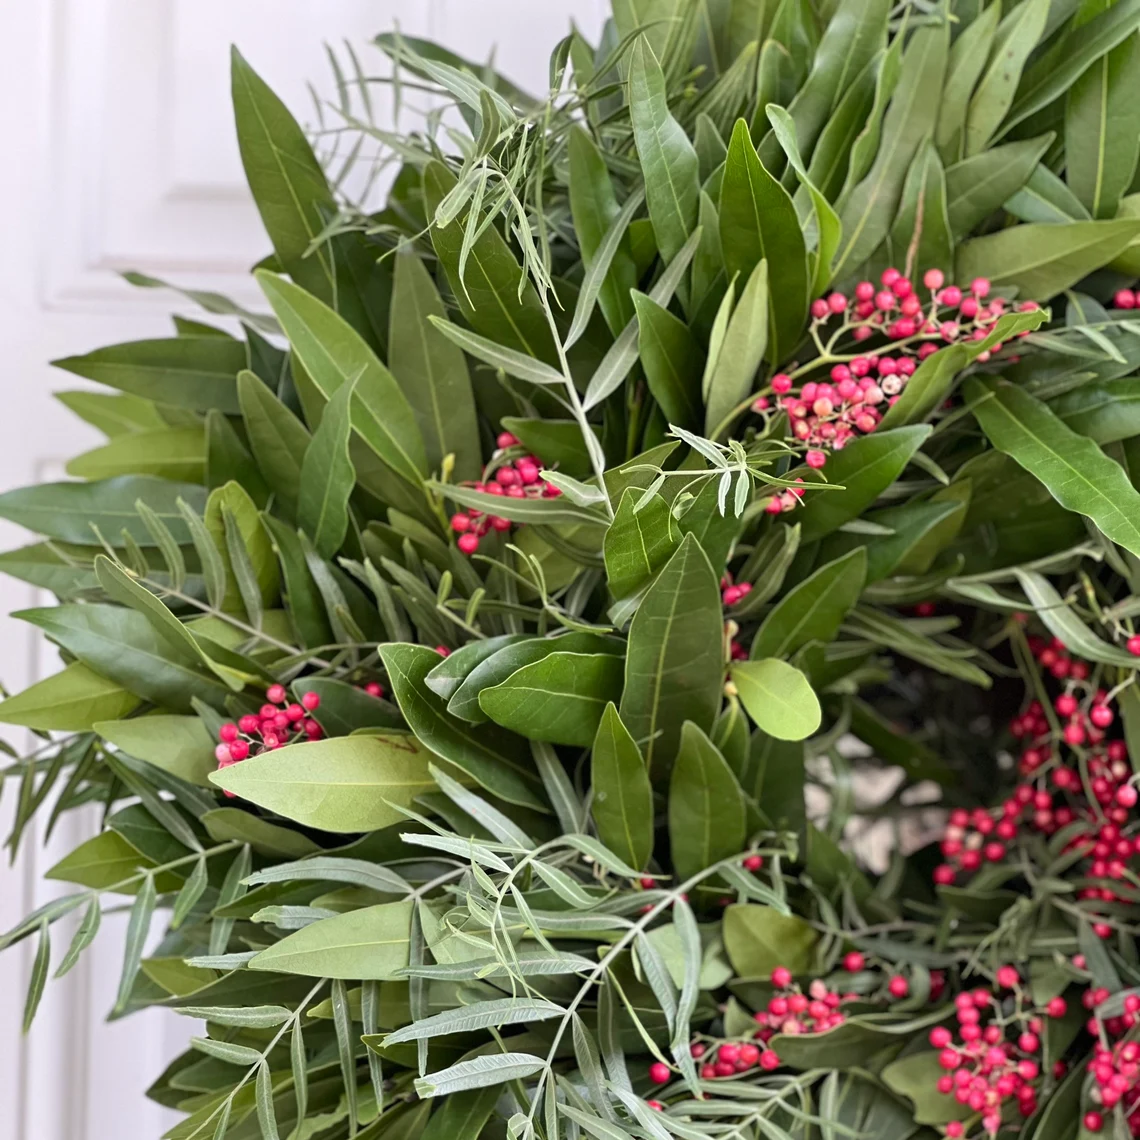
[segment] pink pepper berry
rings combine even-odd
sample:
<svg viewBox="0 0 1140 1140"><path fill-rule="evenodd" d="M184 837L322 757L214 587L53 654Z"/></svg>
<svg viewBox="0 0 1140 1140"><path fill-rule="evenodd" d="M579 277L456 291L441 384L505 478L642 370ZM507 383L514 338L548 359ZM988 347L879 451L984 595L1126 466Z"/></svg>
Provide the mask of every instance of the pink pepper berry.
<svg viewBox="0 0 1140 1140"><path fill-rule="evenodd" d="M320 698L318 694L312 691L306 691L301 698L301 703L304 708L311 712L320 706Z"/></svg>
<svg viewBox="0 0 1140 1140"><path fill-rule="evenodd" d="M833 292L826 298L826 303L830 311L835 314L843 313L847 306L847 298L841 293L837 292Z"/></svg>
<svg viewBox="0 0 1140 1140"><path fill-rule="evenodd" d="M822 299L815 299L811 305L811 314L814 319L818 321L826 320L830 313L830 310L826 300Z"/></svg>
<svg viewBox="0 0 1140 1140"><path fill-rule="evenodd" d="M219 730L219 737L222 742L229 743L237 739L239 734L237 725L229 722L222 724Z"/></svg>
<svg viewBox="0 0 1140 1140"><path fill-rule="evenodd" d="M1137 299L1136 294L1130 289L1122 289L1117 291L1114 297L1114 308L1129 310L1136 307Z"/></svg>
<svg viewBox="0 0 1140 1140"><path fill-rule="evenodd" d="M504 431L497 436L496 444L499 449L505 449L515 445L519 442L516 436L509 432Z"/></svg>
<svg viewBox="0 0 1140 1140"><path fill-rule="evenodd" d="M654 1062L649 1069L649 1078L654 1084L663 1085L668 1083L671 1079L671 1071L668 1065L661 1062Z"/></svg>
<svg viewBox="0 0 1140 1140"><path fill-rule="evenodd" d="M805 456L805 461L808 466L814 469L822 468L827 463L827 457L825 452L813 449L808 451Z"/></svg>
<svg viewBox="0 0 1140 1140"><path fill-rule="evenodd" d="M907 979L899 974L890 979L888 986L888 990L892 996L901 999L909 995L909 984Z"/></svg>
<svg viewBox="0 0 1140 1140"><path fill-rule="evenodd" d="M790 391L792 384L791 378L787 375L782 373L778 373L773 376L771 380L771 387L774 392L781 395Z"/></svg>
<svg viewBox="0 0 1140 1140"><path fill-rule="evenodd" d="M286 691L282 685L278 684L274 684L269 687L266 693L267 699L275 705L279 704L285 700L286 696Z"/></svg>
<svg viewBox="0 0 1140 1140"><path fill-rule="evenodd" d="M751 872L757 872L761 870L763 866L763 858L758 855L752 855L746 857L742 862L742 866L747 870Z"/></svg>
<svg viewBox="0 0 1140 1140"><path fill-rule="evenodd" d="M771 981L776 988L783 989L791 985L792 979L792 975L790 970L783 966L778 966L771 972Z"/></svg>
<svg viewBox="0 0 1140 1140"><path fill-rule="evenodd" d="M474 534L468 533L460 536L457 541L457 545L460 551L465 554L470 555L474 554L478 550L479 544L479 537Z"/></svg>
<svg viewBox="0 0 1140 1140"><path fill-rule="evenodd" d="M862 971L865 966L865 958L863 954L857 951L851 951L843 957L843 967L847 972L854 973Z"/></svg>
<svg viewBox="0 0 1140 1140"><path fill-rule="evenodd" d="M249 744L245 741L241 740L237 740L228 746L233 761L239 762L247 758L249 754Z"/></svg>
<svg viewBox="0 0 1140 1140"><path fill-rule="evenodd" d="M924 286L928 289L933 291L942 288L944 281L944 275L941 270L934 268L926 271L923 277Z"/></svg>
<svg viewBox="0 0 1140 1140"><path fill-rule="evenodd" d="M461 513L455 513L450 520L450 526L453 531L457 533L464 533L470 529L472 522L471 518L467 514Z"/></svg>
<svg viewBox="0 0 1140 1140"><path fill-rule="evenodd" d="M984 298L989 294L991 287L991 282L986 278L982 277L978 277L972 280L970 287L971 292L978 298Z"/></svg>
<svg viewBox="0 0 1140 1140"><path fill-rule="evenodd" d="M1134 635L1129 637L1126 643L1126 648L1129 653L1135 656L1140 656L1140 635Z"/></svg>

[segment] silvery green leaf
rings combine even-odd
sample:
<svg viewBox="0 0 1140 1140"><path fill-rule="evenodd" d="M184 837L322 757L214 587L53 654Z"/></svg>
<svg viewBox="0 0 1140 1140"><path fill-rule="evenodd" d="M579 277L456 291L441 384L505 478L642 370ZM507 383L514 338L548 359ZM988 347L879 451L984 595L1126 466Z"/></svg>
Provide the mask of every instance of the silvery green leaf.
<svg viewBox="0 0 1140 1140"><path fill-rule="evenodd" d="M579 1070L586 1082L594 1107L608 1119L613 1120L614 1116L605 1088L605 1081L597 1045L590 1031L575 1012L572 1016L572 1033L575 1055Z"/></svg>
<svg viewBox="0 0 1140 1140"><path fill-rule="evenodd" d="M731 488L733 475L731 471L725 471L719 481L717 498L718 512L723 518L726 514L727 502L727 497Z"/></svg>
<svg viewBox="0 0 1140 1140"><path fill-rule="evenodd" d="M177 929L193 909L208 886L208 870L206 857L202 856L198 861L179 893L175 905L171 921L172 928Z"/></svg>
<svg viewBox="0 0 1140 1140"><path fill-rule="evenodd" d="M84 950L94 939L100 926L101 918L101 908L98 894L93 894L83 918L77 928L67 952L57 968L54 978L61 978L75 965Z"/></svg>
<svg viewBox="0 0 1140 1140"><path fill-rule="evenodd" d="M251 1047L210 1038L194 1037L190 1040L191 1047L207 1055L226 1063L249 1067L259 1063L263 1057L259 1051Z"/></svg>
<svg viewBox="0 0 1140 1140"><path fill-rule="evenodd" d="M622 1103L638 1123L653 1140L672 1140L673 1135L683 1135L669 1131L662 1122L662 1115L659 1110L651 1109L643 1099L622 1088L613 1087L611 1091ZM703 1140L707 1140L707 1133L693 1133ZM674 1123L670 1117L670 1124Z"/></svg>
<svg viewBox="0 0 1140 1140"><path fill-rule="evenodd" d="M671 1034L675 1031L677 1020L677 993L671 976L659 951L652 941L640 930L636 938L636 951L646 980L653 992L664 1015Z"/></svg>
<svg viewBox="0 0 1140 1140"><path fill-rule="evenodd" d="M224 971L230 971L239 969L249 962L259 952L255 951L246 951L226 954L197 956L185 959L187 965L201 969L212 969Z"/></svg>
<svg viewBox="0 0 1140 1140"><path fill-rule="evenodd" d="M293 1015L289 1009L278 1005L262 1005L245 1007L194 1006L177 1007L175 1013L231 1027L246 1028L271 1028L285 1023Z"/></svg>
<svg viewBox="0 0 1140 1140"><path fill-rule="evenodd" d="M139 970L145 944L156 905L157 897L154 876L148 873L144 877L130 913L125 941L123 965L114 1010L119 1013L125 1008Z"/></svg>
<svg viewBox="0 0 1140 1140"><path fill-rule="evenodd" d="M399 874L387 867L363 860L334 856L319 856L309 859L305 859L261 869L247 876L244 881L247 886L281 882L318 881L340 882L388 893L407 893L412 888Z"/></svg>
<svg viewBox="0 0 1140 1140"><path fill-rule="evenodd" d="M519 997L490 1000L432 1015L386 1035L384 1041L385 1047L405 1042L427 1039L446 1034L469 1032L490 1027L546 1020L560 1016L564 1011L562 1007L544 999Z"/></svg>
<svg viewBox="0 0 1140 1140"><path fill-rule="evenodd" d="M634 507L634 513L637 514L649 503L665 484L666 477L663 473L658 475L646 489L639 498Z"/></svg>
<svg viewBox="0 0 1140 1140"><path fill-rule="evenodd" d="M531 751L548 797L564 832L571 833L579 831L584 824L585 812L581 799L572 784L561 761L552 745L546 742L531 741Z"/></svg>
<svg viewBox="0 0 1140 1140"><path fill-rule="evenodd" d="M670 425L670 433L690 446L716 467L724 469L729 465L720 448L713 442L675 425Z"/></svg>
<svg viewBox="0 0 1140 1140"><path fill-rule="evenodd" d="M721 870L720 874L733 888L751 900L762 903L772 908L779 913L785 915L791 915L786 899L753 876L730 864L726 864Z"/></svg>
<svg viewBox="0 0 1140 1140"><path fill-rule="evenodd" d="M477 1057L461 1062L415 1081L416 1094L424 1099L447 1095L473 1088L487 1087L532 1076L546 1068L546 1061L531 1053L507 1053Z"/></svg>
<svg viewBox="0 0 1140 1140"><path fill-rule="evenodd" d="M403 972L409 976L442 981L476 980L516 976L558 976L586 972L594 969L597 963L579 955L567 952L555 952L517 951L509 966L495 958L482 958L459 962L409 967Z"/></svg>
<svg viewBox="0 0 1140 1140"><path fill-rule="evenodd" d="M569 1105L562 1105L561 1112L580 1125L587 1134L597 1140L634 1140L632 1134L614 1123L602 1119Z"/></svg>
<svg viewBox="0 0 1140 1140"><path fill-rule="evenodd" d="M893 528L866 519L852 519L838 528L841 533L850 533L871 536L890 536L896 533Z"/></svg>
<svg viewBox="0 0 1140 1140"><path fill-rule="evenodd" d="M299 905L272 905L260 909L251 916L251 921L263 924L276 926L280 929L297 930L327 918L334 917L338 912L327 908Z"/></svg>
<svg viewBox="0 0 1140 1140"><path fill-rule="evenodd" d="M566 379L563 374L539 360L514 349L503 346L485 337L433 315L429 315L429 319L435 328L466 352L494 368L500 369L510 375L537 385L565 385Z"/></svg>
<svg viewBox="0 0 1140 1140"><path fill-rule="evenodd" d="M577 850L612 873L627 878L636 878L643 873L631 867L617 856L607 847L594 837L579 833L570 833L560 837L560 841Z"/></svg>
<svg viewBox="0 0 1140 1140"><path fill-rule="evenodd" d="M267 1062L262 1060L257 1069L255 1084L256 1115L263 1140L279 1140L279 1136L273 1100L272 1076Z"/></svg>
<svg viewBox="0 0 1140 1140"><path fill-rule="evenodd" d="M474 839L462 839L452 836L426 835L414 833L401 834L401 839L406 843L438 850L480 863L493 870L509 873L511 868L504 860Z"/></svg>
<svg viewBox="0 0 1140 1140"><path fill-rule="evenodd" d="M350 1131L354 1131L357 1117L357 1086L355 1054L355 1037L353 1033L346 983L340 978L332 980L331 999L336 1040L342 1079L346 1095L350 1127Z"/></svg>
<svg viewBox="0 0 1140 1140"><path fill-rule="evenodd" d="M699 930L691 908L684 898L678 898L673 907L674 926L677 933L684 966L683 980L677 1006L676 1019L671 1045L674 1058L694 1094L699 1092L696 1067L689 1048L691 1032L689 1023L699 995L701 970L703 955Z"/></svg>
<svg viewBox="0 0 1140 1140"><path fill-rule="evenodd" d="M507 816L433 764L429 764L429 770L442 792L474 819L485 827L501 843L528 849L535 846L534 841Z"/></svg>
<svg viewBox="0 0 1140 1140"><path fill-rule="evenodd" d="M50 924L45 920L40 923L38 942L26 996L22 1026L25 1034L31 1026L45 989L47 976L50 965Z"/></svg>
<svg viewBox="0 0 1140 1140"><path fill-rule="evenodd" d="M742 470L737 479L734 503L734 515L738 518L742 516L747 506L751 487L751 480L747 470Z"/></svg>
<svg viewBox="0 0 1140 1140"><path fill-rule="evenodd" d="M539 474L543 479L556 487L571 501L580 506L589 506L605 502L606 494L599 488L576 479L563 473L542 469Z"/></svg>

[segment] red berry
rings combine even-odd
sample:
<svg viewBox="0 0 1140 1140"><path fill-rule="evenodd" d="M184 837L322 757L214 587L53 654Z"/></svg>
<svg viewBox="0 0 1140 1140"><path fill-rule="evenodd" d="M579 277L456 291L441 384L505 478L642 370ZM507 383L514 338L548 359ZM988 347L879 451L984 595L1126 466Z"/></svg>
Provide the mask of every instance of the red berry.
<svg viewBox="0 0 1140 1140"><path fill-rule="evenodd" d="M770 1049L766 1049L761 1054L759 1060L760 1067L766 1071L772 1071L779 1067L780 1060L776 1052Z"/></svg>
<svg viewBox="0 0 1140 1140"><path fill-rule="evenodd" d="M1086 1131L1097 1133L1101 1131L1104 1123L1104 1119L1101 1113L1094 1111L1087 1112L1083 1119L1083 1125Z"/></svg>
<svg viewBox="0 0 1140 1140"><path fill-rule="evenodd" d="M900 975L896 975L889 980L888 989L891 995L897 998L905 998L909 993L909 984L906 978Z"/></svg>
<svg viewBox="0 0 1140 1140"><path fill-rule="evenodd" d="M827 463L827 456L825 452L814 449L808 451L805 456L805 461L810 468L817 469L821 468Z"/></svg>
<svg viewBox="0 0 1140 1140"><path fill-rule="evenodd" d="M1048 1017L1053 1018L1061 1018L1067 1013L1067 1003L1063 997L1058 996L1049 1000L1045 1007L1045 1012Z"/></svg>
<svg viewBox="0 0 1140 1140"><path fill-rule="evenodd" d="M998 985L1004 989L1011 989L1017 986L1020 980L1018 972L1015 967L1006 965L999 968L996 973L996 980Z"/></svg>
<svg viewBox="0 0 1140 1140"><path fill-rule="evenodd" d="M763 858L758 855L752 855L745 858L742 862L742 866L747 870L752 872L756 872L762 869L763 865Z"/></svg>
<svg viewBox="0 0 1140 1140"><path fill-rule="evenodd" d="M1115 799L1118 804L1123 807L1128 808L1134 807L1140 798L1140 794L1134 785L1128 784L1118 788L1115 794Z"/></svg>
<svg viewBox="0 0 1140 1140"><path fill-rule="evenodd" d="M472 524L472 520L466 513L456 513L451 517L450 522L451 529L455 532L461 534L469 530Z"/></svg>
<svg viewBox="0 0 1140 1140"><path fill-rule="evenodd" d="M282 703L286 697L286 690L281 684L274 684L269 687L266 693L267 699L275 705Z"/></svg>
<svg viewBox="0 0 1140 1140"><path fill-rule="evenodd" d="M1114 297L1114 306L1119 309L1133 309L1136 305L1136 295L1131 289L1122 289L1117 291Z"/></svg>
<svg viewBox="0 0 1140 1140"><path fill-rule="evenodd" d="M781 989L787 988L792 983L792 975L790 970L783 966L778 966L771 972L771 980L774 986Z"/></svg>
<svg viewBox="0 0 1140 1140"><path fill-rule="evenodd" d="M301 704L303 708L311 712L320 706L320 697L316 692L308 691L303 694L301 698Z"/></svg>
<svg viewBox="0 0 1140 1140"><path fill-rule="evenodd" d="M648 1075L651 1081L656 1084L661 1085L667 1084L671 1079L671 1071L668 1065L661 1062L655 1062L650 1066Z"/></svg>
<svg viewBox="0 0 1140 1140"><path fill-rule="evenodd" d="M501 449L508 448L515 445L519 442L516 436L509 432L504 431L497 436L496 443L497 447Z"/></svg>
<svg viewBox="0 0 1140 1140"><path fill-rule="evenodd" d="M844 970L851 973L856 973L862 971L865 966L865 958L863 954L857 951L852 951L845 955L842 962Z"/></svg>
<svg viewBox="0 0 1140 1140"><path fill-rule="evenodd" d="M646 1101L646 1106L655 1111L664 1111L665 1107L663 1103L654 1099L650 1099Z"/></svg>
<svg viewBox="0 0 1140 1140"><path fill-rule="evenodd" d="M215 748L214 753L216 759L220 765L224 766L232 763L233 759L230 746L225 743L219 743Z"/></svg>
<svg viewBox="0 0 1140 1140"><path fill-rule="evenodd" d="M1095 727L1102 728L1106 728L1112 724L1114 719L1114 715L1112 709L1103 704L1097 704L1092 707L1089 714L1089 718Z"/></svg>
<svg viewBox="0 0 1140 1140"><path fill-rule="evenodd" d="M941 289L944 283L944 275L940 269L930 269L925 272L923 279L924 286L928 289L933 290Z"/></svg>
<svg viewBox="0 0 1140 1140"><path fill-rule="evenodd" d="M970 289L974 296L981 298L986 297L989 293L991 288L991 284L989 280L983 277L977 277L971 282Z"/></svg>
<svg viewBox="0 0 1140 1140"><path fill-rule="evenodd" d="M461 535L457 541L458 550L467 555L472 555L479 549L479 538L476 534L467 533Z"/></svg>
<svg viewBox="0 0 1140 1140"><path fill-rule="evenodd" d="M239 733L238 726L230 722L222 724L219 730L219 737L222 742L230 743L237 739Z"/></svg>
<svg viewBox="0 0 1140 1140"><path fill-rule="evenodd" d="M229 745L229 750L233 761L239 762L247 758L249 754L249 744L245 741L241 740L237 740Z"/></svg>

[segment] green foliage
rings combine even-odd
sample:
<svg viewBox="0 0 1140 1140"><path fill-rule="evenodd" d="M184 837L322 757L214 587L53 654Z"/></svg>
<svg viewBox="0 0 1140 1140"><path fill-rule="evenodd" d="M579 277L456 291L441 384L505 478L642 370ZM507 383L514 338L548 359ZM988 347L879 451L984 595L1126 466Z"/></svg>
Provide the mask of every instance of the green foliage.
<svg viewBox="0 0 1140 1140"><path fill-rule="evenodd" d="M0 703L0 719L43 738L0 773L15 789L14 851L34 816L101 804L107 826L48 871L74 887L4 934L0 947L35 937L25 1021L33 1019L52 970L69 971L96 936L107 904L130 906L115 1017L161 1003L208 1023L150 1092L186 1116L169 1137L411 1140L893 1137L927 1140L957 1110L933 1090L931 970L962 987L1014 958L1053 970L1080 945L1094 974L1136 984L1135 947L1104 948L1056 868L1023 887L1008 878L931 891L926 854L870 869L845 840L881 813L898 822L936 785L955 807L996 794L1008 687L1029 652L1016 613L1093 665L1095 685L1119 691L1128 739L1138 739L1132 637L1140 540L1140 326L1115 298L1139 270L1140 3L618 0L596 46L575 30L553 50L548 93L527 94L489 67L398 32L377 37L397 88L419 87L435 109L407 136L375 124L376 63L335 56L338 132L355 136L349 163L378 148L395 173L385 206L372 214L344 195L346 169L324 170L304 128L236 51L232 89L240 154L272 251L254 272L271 311L254 314L216 294L185 293L226 328L181 318L174 337L106 347L56 363L113 391L59 394L108 440L68 464L73 479L0 494L0 515L41 539L0 557L0 570L55 594L60 604L20 612L60 650L62 670ZM750 1038L777 965L857 995L845 1023L821 1034L777 1034L780 1071L718 1081L696 1066L689 1043ZM894 266L922 302L913 335L852 317L847 295ZM869 424L827 436L834 401L804 387L866 376L870 353L917 366L879 374ZM961 336L922 277L930 269L997 306ZM1038 1140L1075 1134L1079 1088L1066 1082L1029 1125ZM865 811L855 778L880 765L902 773L888 802ZM648 1108L644 1072L654 1061L669 1067L665 1113ZM905 973L912 996L892 1006L880 982ZM66 949L52 925L72 911L80 922ZM163 941L144 957L155 912L169 919ZM874 966L838 974L853 947Z"/></svg>

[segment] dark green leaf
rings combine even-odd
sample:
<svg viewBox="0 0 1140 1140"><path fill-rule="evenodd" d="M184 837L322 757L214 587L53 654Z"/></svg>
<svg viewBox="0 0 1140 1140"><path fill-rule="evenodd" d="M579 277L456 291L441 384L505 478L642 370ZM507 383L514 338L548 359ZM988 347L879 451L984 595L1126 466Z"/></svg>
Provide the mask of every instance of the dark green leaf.
<svg viewBox="0 0 1140 1140"><path fill-rule="evenodd" d="M302 460L310 441L309 432L298 418L251 372L247 370L238 374L238 391L244 425L257 464L274 496L275 504L291 518L295 518L300 490Z"/></svg>
<svg viewBox="0 0 1140 1140"><path fill-rule="evenodd" d="M297 512L299 525L309 535L318 554L330 560L343 544L348 528L348 505L356 477L349 449L350 429L350 403L353 397L356 381L351 379L335 392L326 406L320 422L305 452L301 470Z"/></svg>
<svg viewBox="0 0 1140 1140"><path fill-rule="evenodd" d="M593 745L591 765L592 813L601 841L635 869L643 868L649 859L653 844L653 810L652 791L645 763L636 743L623 723L614 704L610 702L603 713Z"/></svg>
<svg viewBox="0 0 1140 1140"><path fill-rule="evenodd" d="M623 494L604 541L604 551L607 579L614 599L626 598L636 593L672 555L680 541L668 504L660 495L654 495L638 512L634 509L643 496L642 492L629 487Z"/></svg>
<svg viewBox="0 0 1140 1140"><path fill-rule="evenodd" d="M699 344L689 328L679 319L645 295L635 291L633 297L638 319L640 358L650 390L668 423L687 428L696 428L701 422L700 378L704 359Z"/></svg>
<svg viewBox="0 0 1140 1140"><path fill-rule="evenodd" d="M946 172L947 205L950 227L956 239L963 237L1026 185L1052 141L1051 134L985 150L949 167Z"/></svg>

